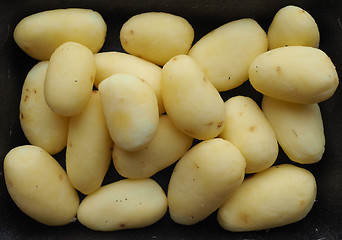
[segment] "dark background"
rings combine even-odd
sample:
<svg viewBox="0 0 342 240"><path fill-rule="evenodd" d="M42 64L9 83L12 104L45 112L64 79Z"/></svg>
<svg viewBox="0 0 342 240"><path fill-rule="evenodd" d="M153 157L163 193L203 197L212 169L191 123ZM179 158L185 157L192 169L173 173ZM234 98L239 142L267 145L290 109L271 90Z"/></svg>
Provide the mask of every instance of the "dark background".
<svg viewBox="0 0 342 240"><path fill-rule="evenodd" d="M15 43L13 39L13 31L17 23L23 18L34 13L50 9L76 7L96 10L102 15L108 26L107 38L104 46L101 51L123 51L120 45L119 32L122 24L135 14L151 11L163 11L178 15L187 19L195 30L195 42L206 33L230 21L248 17L253 18L267 31L274 15L280 8L291 4L301 7L309 12L315 19L320 30L321 38L320 48L330 56L335 65L340 76L342 76L342 0L318 1L300 0L296 1L240 0L191 0L187 1L155 0L135 1L127 0L77 0L51 1L39 0L13 1L0 0L0 109L1 113L0 124L0 159L4 159L5 155L14 147L28 143L24 136L19 123L19 105L22 85L27 73L37 62L26 55ZM160 221L153 225L142 229L128 230L113 232L96 232L88 229L77 222L64 227L48 227L36 222L21 212L14 203L7 192L3 175L3 164L0 165L0 239L207 239L211 238L216 239L301 239L305 240L342 239L342 145L341 141L342 125L342 94L340 86L333 97L320 104L325 128L326 142L326 150L322 160L318 163L312 165L302 166L309 170L315 175L318 188L317 200L312 210L304 220L287 226L264 231L241 233L234 233L223 230L216 221L216 212L202 222L192 226L184 226L173 223L167 213ZM239 95L250 96L260 104L261 95L255 92L248 82L238 88L222 94L225 100L232 96ZM166 192L169 178L174 165L153 176ZM111 165L103 184L111 183L121 178ZM276 164L285 163L291 163L281 150ZM64 151L55 157L64 166Z"/></svg>

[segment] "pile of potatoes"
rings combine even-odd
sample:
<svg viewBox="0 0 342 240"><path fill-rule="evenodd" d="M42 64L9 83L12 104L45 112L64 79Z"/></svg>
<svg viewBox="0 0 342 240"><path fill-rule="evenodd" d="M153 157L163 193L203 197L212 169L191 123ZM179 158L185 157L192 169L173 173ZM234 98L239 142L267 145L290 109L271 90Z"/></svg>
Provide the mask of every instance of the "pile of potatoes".
<svg viewBox="0 0 342 240"><path fill-rule="evenodd" d="M28 74L23 86L20 107L20 121L24 134L32 145L20 146L11 150L4 159L4 174L8 191L16 205L26 214L40 223L53 226L66 225L77 220L86 227L98 231L110 231L148 226L160 220L168 210L173 222L188 225L199 223L217 210L218 223L225 229L231 231L252 231L273 228L296 222L304 218L312 208L316 197L316 184L314 176L304 168L289 164L274 165L278 155L278 143L291 161L301 164L311 164L321 160L325 147L323 123L318 103L329 98L334 94L339 82L336 70L329 57L319 49L319 31L314 19L304 10L295 6L287 6L278 11L266 33L255 20L246 18L230 22L212 31L193 44L194 30L188 21L181 17L161 12L144 13L132 17L121 27L120 40L125 52L99 52L105 41L107 26L99 13L85 9L59 9L34 14L21 20L14 31L14 38L19 47L29 55L39 61ZM256 90L264 95L261 106L248 96L235 96L224 102L219 93L237 87L248 80ZM150 176L175 163L170 180L167 193ZM112 159L116 171L126 179L101 186ZM66 172L52 156L66 148ZM78 192L86 195L80 204Z"/></svg>

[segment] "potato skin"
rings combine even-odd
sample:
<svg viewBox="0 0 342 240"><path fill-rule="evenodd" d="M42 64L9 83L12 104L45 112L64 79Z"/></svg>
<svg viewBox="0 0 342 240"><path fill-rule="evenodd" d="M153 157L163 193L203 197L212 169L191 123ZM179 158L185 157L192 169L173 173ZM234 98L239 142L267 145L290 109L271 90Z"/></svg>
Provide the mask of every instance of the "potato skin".
<svg viewBox="0 0 342 240"><path fill-rule="evenodd" d="M20 116L19 116L21 127L26 137L31 144L42 148L52 155L62 151L66 145L69 125L69 118L67 117L61 116L52 111L45 102L44 93L44 84L46 73L48 66L48 61L44 61L38 63L31 69L26 78L22 88L22 93L20 103Z"/></svg>
<svg viewBox="0 0 342 240"><path fill-rule="evenodd" d="M26 214L35 220L43 224L51 226L59 226L68 224L74 221L79 204L79 198L77 192L70 183L64 170L54 158L49 155L46 151L39 147L31 145L24 145L12 149L6 156L4 160L4 173L7 189L11 197L17 206Z"/></svg>
<svg viewBox="0 0 342 240"><path fill-rule="evenodd" d="M18 46L30 56L38 60L49 60L53 52L63 43L71 41L77 42L88 47L94 53L98 52L104 43L107 29L107 27L101 15L93 10L85 9L69 8L71 9L58 9L41 12L26 17L19 22L13 33L14 39Z"/></svg>
<svg viewBox="0 0 342 240"><path fill-rule="evenodd" d="M312 208L315 200L317 188L314 176L308 171L302 168L287 164L275 166L245 179L241 185L219 209L217 217L219 223L224 229L235 232L254 231L273 228L282 226L299 221L305 217Z"/></svg>

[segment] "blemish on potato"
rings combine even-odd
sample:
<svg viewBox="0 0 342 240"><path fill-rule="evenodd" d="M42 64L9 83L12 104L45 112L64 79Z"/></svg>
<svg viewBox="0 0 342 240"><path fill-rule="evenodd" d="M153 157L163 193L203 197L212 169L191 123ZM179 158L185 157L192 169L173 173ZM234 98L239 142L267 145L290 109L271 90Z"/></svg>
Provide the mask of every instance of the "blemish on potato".
<svg viewBox="0 0 342 240"><path fill-rule="evenodd" d="M298 135L295 129L292 129L292 131L297 138L298 136Z"/></svg>
<svg viewBox="0 0 342 240"><path fill-rule="evenodd" d="M198 169L200 168L198 164L195 162L194 163L194 167Z"/></svg>
<svg viewBox="0 0 342 240"><path fill-rule="evenodd" d="M203 77L203 81L206 82L207 81L206 77Z"/></svg>
<svg viewBox="0 0 342 240"><path fill-rule="evenodd" d="M192 135L193 133L194 135L194 132L190 130L187 129L183 130L187 133Z"/></svg>
<svg viewBox="0 0 342 240"><path fill-rule="evenodd" d="M24 99L24 101L28 101L27 100L29 96L27 94Z"/></svg>
<svg viewBox="0 0 342 240"><path fill-rule="evenodd" d="M171 59L173 60L174 61L175 61L179 58L175 57Z"/></svg>
<svg viewBox="0 0 342 240"><path fill-rule="evenodd" d="M217 128L221 128L223 124L223 121L222 121L218 123Z"/></svg>
<svg viewBox="0 0 342 240"><path fill-rule="evenodd" d="M125 224L120 224L120 227L124 228L125 226Z"/></svg>
<svg viewBox="0 0 342 240"><path fill-rule="evenodd" d="M209 126L213 125L213 122L209 122L208 124L205 124Z"/></svg>
<svg viewBox="0 0 342 240"><path fill-rule="evenodd" d="M134 30L132 29L128 32L132 35L134 34Z"/></svg>
<svg viewBox="0 0 342 240"><path fill-rule="evenodd" d="M37 93L37 90L36 89L32 90L35 92L33 93Z"/></svg>
<svg viewBox="0 0 342 240"><path fill-rule="evenodd" d="M62 174L58 174L60 175L58 176L59 180L63 180L63 175Z"/></svg>
<svg viewBox="0 0 342 240"><path fill-rule="evenodd" d="M255 132L253 131L257 128L254 126L250 126L249 129L250 132Z"/></svg>
<svg viewBox="0 0 342 240"><path fill-rule="evenodd" d="M20 113L20 118L23 119L24 119L24 117L23 113Z"/></svg>
<svg viewBox="0 0 342 240"><path fill-rule="evenodd" d="M240 220L241 221L245 223L246 225L248 222L249 215L246 213L241 212L238 216Z"/></svg>
<svg viewBox="0 0 342 240"><path fill-rule="evenodd" d="M279 72L281 71L281 67L279 66L277 66L276 71Z"/></svg>

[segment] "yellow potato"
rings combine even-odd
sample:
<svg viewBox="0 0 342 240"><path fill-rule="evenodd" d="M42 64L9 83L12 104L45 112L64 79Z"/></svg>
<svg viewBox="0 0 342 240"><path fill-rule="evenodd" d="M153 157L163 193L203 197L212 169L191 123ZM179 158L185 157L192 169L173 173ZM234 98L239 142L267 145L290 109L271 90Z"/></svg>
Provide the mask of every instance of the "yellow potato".
<svg viewBox="0 0 342 240"><path fill-rule="evenodd" d="M107 28L106 24L100 14L94 11L87 9L59 9L46 11L34 14L24 18L19 22L14 31L14 39L20 48L33 58L40 60L49 60L53 52L62 44L66 42L72 41L80 43L86 46L94 53L98 52L101 48L105 40Z"/></svg>
<svg viewBox="0 0 342 240"><path fill-rule="evenodd" d="M151 142L155 135L157 130L159 119L159 115L157 99L152 87L143 80L131 74L118 73L111 76L100 83L99 88L104 112L111 137L115 144L128 151L136 151L142 149Z"/></svg>
<svg viewBox="0 0 342 240"><path fill-rule="evenodd" d="M252 173L264 170L270 167L276 160L278 153L278 145L276 136L270 124L262 111L257 104L249 97L237 96L229 99L225 102L226 110L226 123L223 131L219 136L229 141L235 145L240 150L246 161L246 173Z"/></svg>
<svg viewBox="0 0 342 240"><path fill-rule="evenodd" d="M77 212L78 220L85 226L96 231L114 231L119 230L145 227L151 225L156 222L164 216L167 210L167 200L165 194L160 186L153 179L141 179L137 180L129 179L125 179L102 187L95 192L87 196L81 203Z"/></svg>
<svg viewBox="0 0 342 240"><path fill-rule="evenodd" d="M221 132L222 132L225 121L225 107L222 99L218 92L209 80L205 76L201 69L192 58L186 55L178 55L165 64L162 70L162 95L165 109L170 119L179 130L192 137L202 140L207 140L215 137Z"/></svg>
<svg viewBox="0 0 342 240"><path fill-rule="evenodd" d="M15 203L23 212L32 218L41 223L52 226L59 226L68 224L74 221L79 204L79 199L76 190L72 187L64 170L54 158L49 155L46 151L39 147L30 145L13 148L6 156L4 160L4 175L8 192Z"/></svg>
<svg viewBox="0 0 342 240"><path fill-rule="evenodd" d="M318 27L315 21L311 15L300 7L290 5L282 8L277 12L268 30L269 48L270 49L287 46L306 46L318 48L319 46L320 36Z"/></svg>
<svg viewBox="0 0 342 240"><path fill-rule="evenodd" d="M44 86L44 94L47 105L55 112L64 116L74 116L80 113L86 105L91 93L95 77L96 69L95 61L92 52L86 47L80 44L73 42L67 42L58 47L51 57L47 71Z"/></svg>
<svg viewBox="0 0 342 240"><path fill-rule="evenodd" d="M133 16L122 27L120 33L120 41L125 51L133 55L137 56L161 66L165 64L168 60L177 55L183 54L187 54L191 46L194 36L194 30L187 20L179 16L161 12L149 12Z"/></svg>
<svg viewBox="0 0 342 240"><path fill-rule="evenodd" d="M286 154L292 161L304 164L316 163L316 162L320 161L325 150L325 140L323 123L320 109L318 104L307 104L309 105L290 103L264 96L262 103L262 109L273 128L280 145Z"/></svg>
<svg viewBox="0 0 342 240"><path fill-rule="evenodd" d="M172 124L167 115L161 115L159 119L159 125L156 134L151 143L141 150L132 152L126 151L117 146L114 147L113 154L113 159L114 165L119 174L128 178L145 178L150 177L161 170L171 165L184 155L187 150L191 147L193 140L194 139L181 132Z"/></svg>
<svg viewBox="0 0 342 240"><path fill-rule="evenodd" d="M316 197L316 184L314 176L308 171L302 168L287 164L274 166L262 172L260 172L246 179L240 186L231 196L219 209L217 217L219 223L224 229L235 232L250 231L255 231L282 226L299 221L305 217L312 208Z"/></svg>
<svg viewBox="0 0 342 240"><path fill-rule="evenodd" d="M45 77L48 65L47 61L37 63L32 69L31 69L26 78L22 88L22 92L20 104L20 123L23 131L26 137L31 144L41 147L50 154L55 154L63 150L67 142L69 123L69 118L61 116L53 112L48 106L45 101L44 94L44 85Z"/></svg>
<svg viewBox="0 0 342 240"><path fill-rule="evenodd" d="M66 167L68 176L71 182L76 189L85 194L91 193L98 189L101 185L110 163L113 144L112 140L109 134L104 115L100 95L98 91L93 91L85 108L81 113L74 117L71 117L68 137L68 141L66 153Z"/></svg>
<svg viewBox="0 0 342 240"><path fill-rule="evenodd" d="M217 89L219 91L225 91L236 87L248 80L248 70L249 66L256 56L267 51L268 45L268 40L266 34L256 21L252 19L242 19L230 22L214 30L203 37L190 49L189 54L199 65L207 77Z"/></svg>
<svg viewBox="0 0 342 240"><path fill-rule="evenodd" d="M129 54L118 52L104 52L93 55L95 59L96 65L96 75L94 84L96 87L105 79L116 73L126 73L135 75L148 83L152 87L155 92L158 101L159 113L162 114L165 110L163 104L161 93L161 68L153 63L147 61Z"/></svg>
<svg viewBox="0 0 342 240"><path fill-rule="evenodd" d="M331 60L323 51L316 48L301 46L290 46L273 49L256 57L250 66L249 71L249 78L250 82L255 89L263 94L273 98L295 103L308 104L320 102L330 98L334 93L339 83L338 76L334 65Z"/></svg>
<svg viewBox="0 0 342 240"><path fill-rule="evenodd" d="M228 141L218 138L202 142L190 149L178 162L171 176L168 188L168 202L170 215L173 221L180 224L189 225L202 221L222 205L229 195L240 185L244 178L245 168L246 164L244 158L236 147Z"/></svg>

